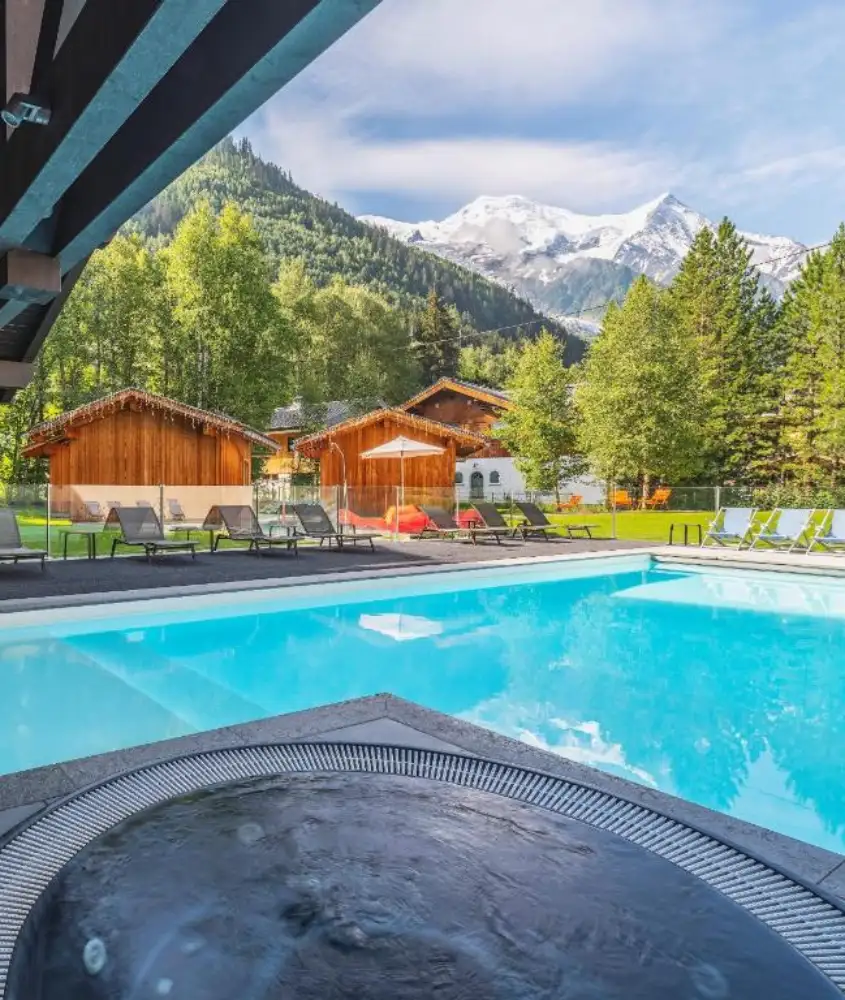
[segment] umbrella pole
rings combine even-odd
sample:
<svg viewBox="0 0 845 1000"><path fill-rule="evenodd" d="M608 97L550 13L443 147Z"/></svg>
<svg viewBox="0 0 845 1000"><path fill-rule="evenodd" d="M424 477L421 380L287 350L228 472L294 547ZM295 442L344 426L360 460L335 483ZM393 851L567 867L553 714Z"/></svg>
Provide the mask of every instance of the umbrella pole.
<svg viewBox="0 0 845 1000"><path fill-rule="evenodd" d="M404 505L404 454L400 454L400 491L397 505L396 520L396 538L399 539L399 527L400 511Z"/></svg>

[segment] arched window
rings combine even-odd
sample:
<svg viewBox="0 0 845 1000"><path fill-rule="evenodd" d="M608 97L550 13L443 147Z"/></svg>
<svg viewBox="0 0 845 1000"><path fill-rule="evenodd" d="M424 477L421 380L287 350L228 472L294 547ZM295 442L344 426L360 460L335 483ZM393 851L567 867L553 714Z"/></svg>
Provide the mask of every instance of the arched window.
<svg viewBox="0 0 845 1000"><path fill-rule="evenodd" d="M489 478L490 485L500 485L500 473L497 471L491 471Z"/></svg>
<svg viewBox="0 0 845 1000"><path fill-rule="evenodd" d="M455 480L454 478L455 485L462 485L464 480L462 472L456 471L455 476Z"/></svg>

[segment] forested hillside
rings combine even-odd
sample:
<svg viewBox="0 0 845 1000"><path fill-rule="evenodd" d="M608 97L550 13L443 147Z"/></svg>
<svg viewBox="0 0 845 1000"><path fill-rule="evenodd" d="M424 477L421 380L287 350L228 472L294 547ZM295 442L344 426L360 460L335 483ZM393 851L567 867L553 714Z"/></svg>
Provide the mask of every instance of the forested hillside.
<svg viewBox="0 0 845 1000"><path fill-rule="evenodd" d="M303 258L310 277L320 286L338 277L350 284L368 287L408 312L423 307L430 290L435 287L442 300L455 307L467 332L504 328L503 337L512 341L539 334L541 324L560 337L565 335L564 327L542 316L528 303L505 288L469 270L398 241L385 232L363 224L341 208L315 196L297 186L281 168L258 157L245 140L237 143L228 138L203 158L135 217L126 229L150 238L171 236L181 218L200 201L207 201L215 212L231 201L251 216L267 250L274 273L283 259ZM570 364L582 357L586 346L581 339L568 335L565 357Z"/></svg>

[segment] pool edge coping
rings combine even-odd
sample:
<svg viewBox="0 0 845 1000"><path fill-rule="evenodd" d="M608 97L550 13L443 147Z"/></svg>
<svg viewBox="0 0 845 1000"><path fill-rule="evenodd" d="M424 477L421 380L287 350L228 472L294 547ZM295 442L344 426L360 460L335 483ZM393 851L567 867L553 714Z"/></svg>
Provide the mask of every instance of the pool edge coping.
<svg viewBox="0 0 845 1000"><path fill-rule="evenodd" d="M782 552L694 546L640 545L635 547L543 555L512 556L471 561L430 564L391 564L359 569L311 573L305 572L290 576L114 591L105 591L0 600L0 616L22 612L56 610L97 605L122 604L168 598L199 597L251 591L277 590L331 583L356 582L461 571L592 560L605 560L646 556L665 565L693 563L747 569L763 569L773 572L792 572L845 578L845 556L792 554Z"/></svg>

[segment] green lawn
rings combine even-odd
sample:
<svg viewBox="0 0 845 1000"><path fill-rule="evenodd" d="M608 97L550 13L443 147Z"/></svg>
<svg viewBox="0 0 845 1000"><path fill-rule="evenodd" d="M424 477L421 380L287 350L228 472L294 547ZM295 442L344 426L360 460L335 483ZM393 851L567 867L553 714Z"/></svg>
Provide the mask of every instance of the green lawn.
<svg viewBox="0 0 845 1000"><path fill-rule="evenodd" d="M704 533L715 515L709 512L622 511L616 513L616 536L620 539L664 543L668 542L670 525L685 523L701 525ZM549 519L555 523L586 524L598 525L592 532L596 537L611 537L612 514L605 512L586 512L582 514L549 515ZM675 542L683 541L683 531L675 528ZM693 530L691 537L697 540L697 531Z"/></svg>

